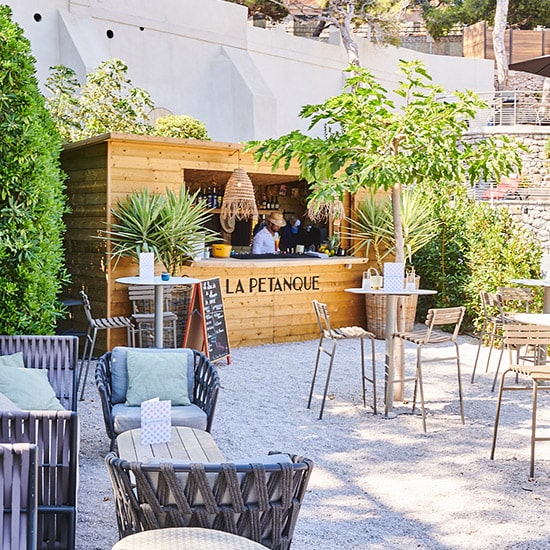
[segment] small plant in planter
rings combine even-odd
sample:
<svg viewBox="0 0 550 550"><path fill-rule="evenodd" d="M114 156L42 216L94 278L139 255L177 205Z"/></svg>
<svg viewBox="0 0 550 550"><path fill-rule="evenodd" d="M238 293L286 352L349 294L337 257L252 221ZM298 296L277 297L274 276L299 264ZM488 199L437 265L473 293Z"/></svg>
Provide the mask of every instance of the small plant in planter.
<svg viewBox="0 0 550 550"><path fill-rule="evenodd" d="M111 245L110 260L115 262L114 269L122 257L129 257L137 261L141 252L154 252L156 260L162 263L166 271L173 275L195 256L198 248L216 241L220 238L217 233L205 227L211 216L202 200L196 205L197 194L190 195L185 188L181 186L179 194L167 189L166 195L150 194L148 189L132 193L118 203L117 207L111 210L116 220L100 238L109 241Z"/></svg>
<svg viewBox="0 0 550 550"><path fill-rule="evenodd" d="M372 247L378 273L383 274L383 264L386 259L391 260L395 254L395 245L392 210L392 204L389 196L377 197L375 192L370 192L356 210L355 217L348 220L350 225L346 235L354 241L353 251L357 251L365 248L367 257ZM405 189L400 196L400 205L404 246L409 265L412 266L413 255L424 247L438 234L438 222L434 218L432 210L426 207L423 196L416 189ZM367 328L378 337L385 337L386 302L383 296L365 295L365 303L367 314ZM415 295L404 298L404 330L412 330L419 297Z"/></svg>
<svg viewBox="0 0 550 550"><path fill-rule="evenodd" d="M371 245L379 272L383 272L383 263L385 259L395 255L395 243L391 200L389 196L378 197L371 191L359 205L355 213L355 217L348 219L350 225L346 235L354 241L353 251L355 252L365 248L368 257ZM424 198L421 194L413 189L404 189L401 195L400 204L403 237L406 260L412 266L413 255L431 241L437 233L438 222L423 202Z"/></svg>

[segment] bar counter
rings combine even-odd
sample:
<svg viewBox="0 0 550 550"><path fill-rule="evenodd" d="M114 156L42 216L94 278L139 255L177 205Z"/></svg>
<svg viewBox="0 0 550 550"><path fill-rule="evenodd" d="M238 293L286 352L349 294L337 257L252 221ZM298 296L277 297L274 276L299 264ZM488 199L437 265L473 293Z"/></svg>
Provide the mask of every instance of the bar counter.
<svg viewBox="0 0 550 550"><path fill-rule="evenodd" d="M219 277L221 286L230 346L234 347L302 340L316 338L319 334L311 302L314 298L328 304L333 326L352 325L365 326L364 297L346 293L345 288L361 286L362 274L368 266L366 258L345 256L341 257L319 258L304 256L304 258L282 259L253 259L213 258L193 262L183 270L183 275L203 279Z"/></svg>

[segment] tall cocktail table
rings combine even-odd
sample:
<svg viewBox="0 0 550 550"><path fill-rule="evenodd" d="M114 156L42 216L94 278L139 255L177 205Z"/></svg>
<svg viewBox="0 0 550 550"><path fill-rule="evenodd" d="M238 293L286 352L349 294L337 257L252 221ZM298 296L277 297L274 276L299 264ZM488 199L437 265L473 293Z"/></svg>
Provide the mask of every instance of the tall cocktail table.
<svg viewBox="0 0 550 550"><path fill-rule="evenodd" d="M194 284L199 283L200 279L185 277L171 277L167 280L163 280L159 275L153 279L144 279L138 276L126 277L116 279L116 282L127 285L135 285L154 286L155 291L154 300L155 341L155 348L163 348L163 287L166 286Z"/></svg>
<svg viewBox="0 0 550 550"><path fill-rule="evenodd" d="M407 289L387 291L383 289L377 290L358 288L349 288L344 291L356 294L368 294L386 296L387 300L385 334L385 378L386 382L385 393L385 410L384 415L389 416L393 409L394 391L393 384L395 369L393 335L396 331L397 305L397 299L399 296L422 295L429 295L438 293L434 290L414 289L409 290Z"/></svg>

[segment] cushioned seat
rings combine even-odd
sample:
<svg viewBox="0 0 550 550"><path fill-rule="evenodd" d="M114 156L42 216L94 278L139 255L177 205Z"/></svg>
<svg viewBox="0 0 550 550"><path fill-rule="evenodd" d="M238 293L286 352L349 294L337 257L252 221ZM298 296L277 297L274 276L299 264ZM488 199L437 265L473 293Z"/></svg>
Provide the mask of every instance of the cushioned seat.
<svg viewBox="0 0 550 550"><path fill-rule="evenodd" d="M173 426L185 426L202 430L206 430L207 424L207 416L205 412L196 405L192 404L187 406L173 406L171 409L171 422ZM132 429L141 428L141 408L138 406L126 406L123 404L115 404L112 409L112 413L115 432L118 434Z"/></svg>

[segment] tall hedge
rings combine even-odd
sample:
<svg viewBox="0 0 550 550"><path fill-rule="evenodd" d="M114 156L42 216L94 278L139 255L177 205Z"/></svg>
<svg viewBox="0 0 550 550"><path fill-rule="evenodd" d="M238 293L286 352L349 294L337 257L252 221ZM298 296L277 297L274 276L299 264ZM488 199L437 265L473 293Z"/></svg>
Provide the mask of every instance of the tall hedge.
<svg viewBox="0 0 550 550"><path fill-rule="evenodd" d="M11 10L6 5L0 5L0 270L0 334L47 334L53 332L59 309L57 296L66 277L62 240L64 229L62 218L65 208L63 177L59 162L61 139L45 107L35 74L35 60L31 54L30 44L17 24L13 22Z"/></svg>

